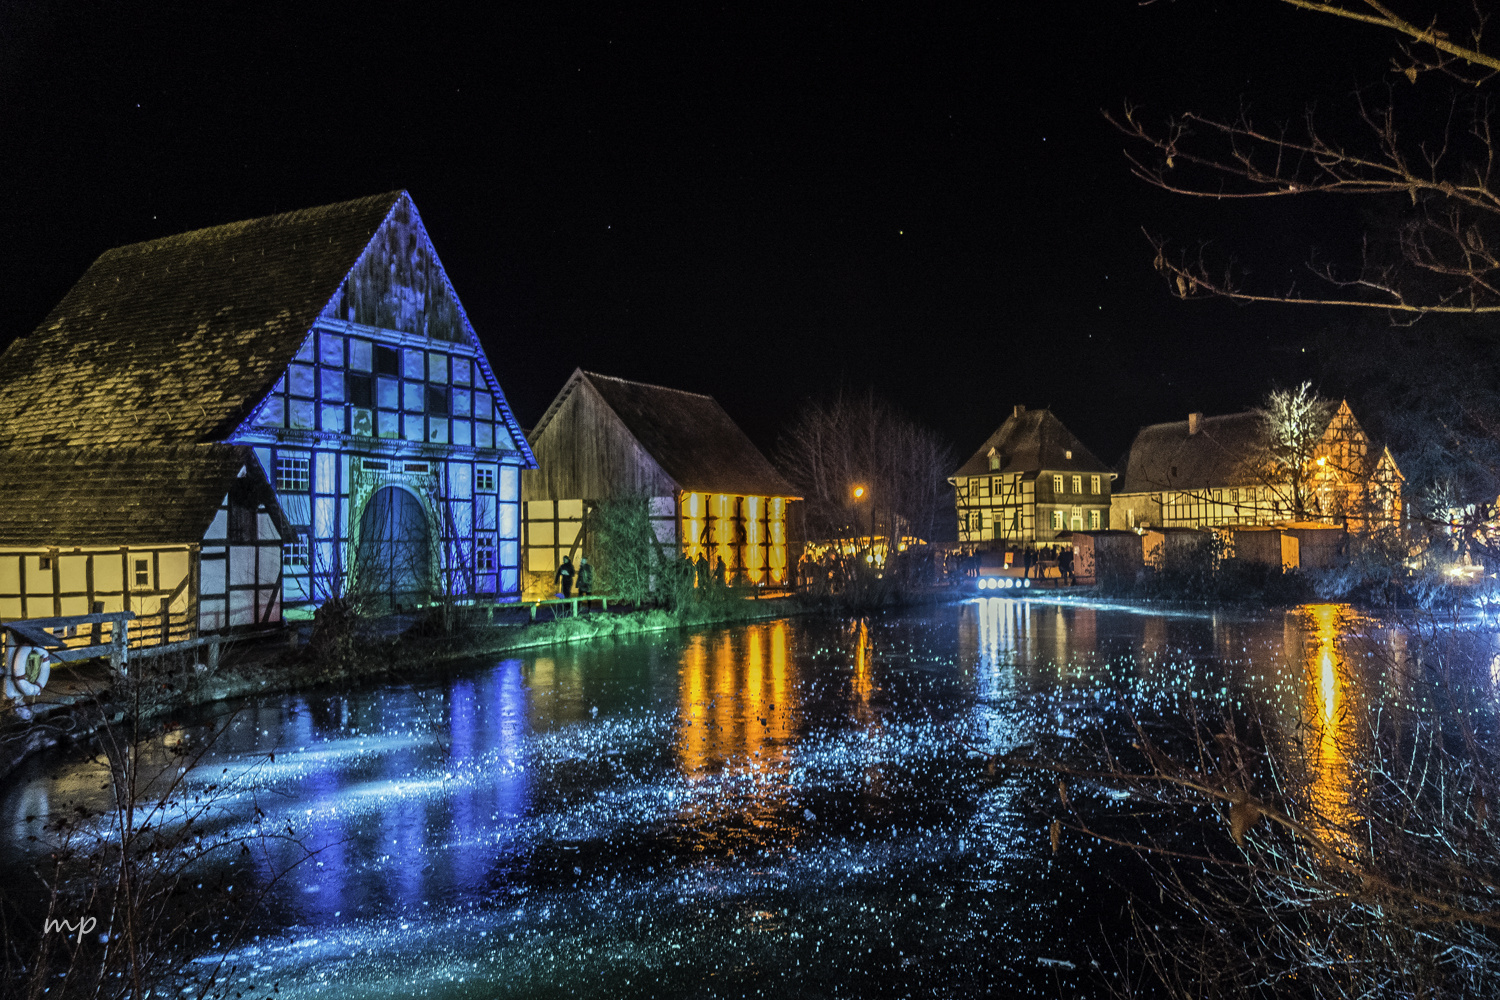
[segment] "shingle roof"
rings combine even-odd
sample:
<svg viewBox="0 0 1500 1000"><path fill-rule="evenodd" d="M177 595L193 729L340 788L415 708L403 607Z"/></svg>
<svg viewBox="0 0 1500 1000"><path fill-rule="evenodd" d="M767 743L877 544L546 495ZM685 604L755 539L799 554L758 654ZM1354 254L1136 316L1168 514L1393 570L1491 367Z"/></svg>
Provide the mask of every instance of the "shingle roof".
<svg viewBox="0 0 1500 1000"><path fill-rule="evenodd" d="M535 441L569 394L581 380L587 380L645 449L680 489L701 492L798 498L797 492L774 468L713 397L698 394L577 370L530 434Z"/></svg>
<svg viewBox="0 0 1500 1000"><path fill-rule="evenodd" d="M393 192L337 204L224 225L109 250L102 254L35 331L13 343L0 360L0 448L192 443L222 438L236 427L285 369L313 323L405 192Z"/></svg>
<svg viewBox="0 0 1500 1000"><path fill-rule="evenodd" d="M1255 462L1258 455L1264 455L1268 446L1267 429L1264 418L1254 411L1201 418L1198 432L1190 435L1188 420L1142 427L1127 454L1123 478L1115 493L1151 492L1164 489L1187 490L1229 486L1252 485L1261 481Z"/></svg>
<svg viewBox="0 0 1500 1000"><path fill-rule="evenodd" d="M1110 473L1109 467L1103 463L1047 409L1014 411L951 478L987 475L992 471L989 455L993 448L1001 457L1000 471L1012 472L1067 471Z"/></svg>
<svg viewBox="0 0 1500 1000"><path fill-rule="evenodd" d="M179 544L200 542L218 507L244 468L261 484L259 491L279 522L285 523L251 448L225 445L189 445L173 447L11 450L0 453L0 546L61 546Z"/></svg>

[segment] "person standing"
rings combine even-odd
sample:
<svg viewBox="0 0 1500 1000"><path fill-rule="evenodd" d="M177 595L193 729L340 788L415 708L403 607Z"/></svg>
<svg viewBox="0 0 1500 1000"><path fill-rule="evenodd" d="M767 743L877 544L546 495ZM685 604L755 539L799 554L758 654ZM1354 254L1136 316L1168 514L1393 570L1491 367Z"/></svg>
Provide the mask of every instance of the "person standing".
<svg viewBox="0 0 1500 1000"><path fill-rule="evenodd" d="M717 559L713 574L715 584L721 588L725 587L727 574L724 560L721 556Z"/></svg>
<svg viewBox="0 0 1500 1000"><path fill-rule="evenodd" d="M588 561L586 556L581 555L577 569L577 590L580 597L585 597L592 594L594 578L594 565Z"/></svg>
<svg viewBox="0 0 1500 1000"><path fill-rule="evenodd" d="M554 575L554 579L560 586L560 596L565 599L570 598L575 572L570 556L564 556Z"/></svg>

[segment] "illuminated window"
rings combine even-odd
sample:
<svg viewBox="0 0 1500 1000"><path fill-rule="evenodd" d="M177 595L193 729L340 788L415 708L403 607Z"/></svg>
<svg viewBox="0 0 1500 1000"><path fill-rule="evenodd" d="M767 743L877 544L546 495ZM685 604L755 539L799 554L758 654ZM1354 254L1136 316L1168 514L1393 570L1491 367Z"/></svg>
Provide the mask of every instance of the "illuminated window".
<svg viewBox="0 0 1500 1000"><path fill-rule="evenodd" d="M276 460L276 487L278 491L305 492L309 489L310 477L310 459L305 456L278 456Z"/></svg>
<svg viewBox="0 0 1500 1000"><path fill-rule="evenodd" d="M483 571L495 569L496 565L495 539L482 536L476 539L475 561L476 569Z"/></svg>
<svg viewBox="0 0 1500 1000"><path fill-rule="evenodd" d="M495 470L492 468L476 467L475 472L475 483L476 489L482 492L493 492L495 489Z"/></svg>
<svg viewBox="0 0 1500 1000"><path fill-rule="evenodd" d="M1052 528L1055 530L1062 530L1064 526L1064 512L1060 509L1052 511Z"/></svg>
<svg viewBox="0 0 1500 1000"><path fill-rule="evenodd" d="M1053 492L1059 494L1064 492L1064 477L1060 474L1054 474L1052 478L1053 482Z"/></svg>
<svg viewBox="0 0 1500 1000"><path fill-rule="evenodd" d="M1097 509L1089 511L1089 530L1099 530L1101 526L1101 512Z"/></svg>
<svg viewBox="0 0 1500 1000"><path fill-rule="evenodd" d="M1074 475L1072 478L1072 492L1075 494L1081 494L1083 490L1082 487L1082 479L1081 475Z"/></svg>
<svg viewBox="0 0 1500 1000"><path fill-rule="evenodd" d="M298 535L283 545L283 566L289 568L307 568L309 564L309 545L306 535Z"/></svg>
<svg viewBox="0 0 1500 1000"><path fill-rule="evenodd" d="M1090 476L1090 490L1091 494L1098 495L1101 491L1101 476L1097 475Z"/></svg>

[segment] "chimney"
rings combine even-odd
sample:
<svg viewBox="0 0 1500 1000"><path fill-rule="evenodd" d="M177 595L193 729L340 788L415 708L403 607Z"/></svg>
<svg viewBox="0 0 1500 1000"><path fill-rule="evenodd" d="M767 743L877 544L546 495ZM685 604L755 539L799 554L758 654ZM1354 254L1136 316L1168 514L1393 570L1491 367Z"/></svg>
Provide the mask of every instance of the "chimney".
<svg viewBox="0 0 1500 1000"><path fill-rule="evenodd" d="M1015 405L1013 411L1013 417L1019 418L1021 416L1026 412L1026 407L1023 405Z"/></svg>
<svg viewBox="0 0 1500 1000"><path fill-rule="evenodd" d="M1190 436L1195 435L1200 432L1203 415L1201 412L1193 412L1188 415L1188 432Z"/></svg>

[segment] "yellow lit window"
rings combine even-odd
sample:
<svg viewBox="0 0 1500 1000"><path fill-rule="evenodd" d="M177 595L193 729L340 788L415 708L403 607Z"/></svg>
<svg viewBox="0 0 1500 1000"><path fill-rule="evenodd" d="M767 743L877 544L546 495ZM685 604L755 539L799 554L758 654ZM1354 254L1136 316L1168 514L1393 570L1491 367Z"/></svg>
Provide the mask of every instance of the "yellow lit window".
<svg viewBox="0 0 1500 1000"><path fill-rule="evenodd" d="M768 564L770 579L773 584L785 584L787 576L787 554L785 517L786 509L786 501L782 498L770 498L767 505Z"/></svg>

